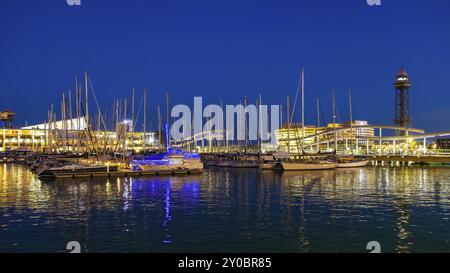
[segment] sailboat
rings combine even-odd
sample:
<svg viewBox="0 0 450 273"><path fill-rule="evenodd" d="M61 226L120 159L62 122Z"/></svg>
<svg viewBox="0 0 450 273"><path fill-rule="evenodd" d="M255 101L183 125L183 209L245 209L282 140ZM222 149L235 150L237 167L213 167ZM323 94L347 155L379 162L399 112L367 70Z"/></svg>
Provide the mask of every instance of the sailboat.
<svg viewBox="0 0 450 273"><path fill-rule="evenodd" d="M367 158L357 158L352 155L348 156L336 156L337 167L340 168L351 168L364 167L368 165L369 161ZM352 107L351 92L349 89L349 104L350 112L349 110L350 116L350 123L351 135L353 135L353 126ZM333 96L333 102L334 100L334 94Z"/></svg>
<svg viewBox="0 0 450 273"><path fill-rule="evenodd" d="M299 159L289 159L280 161L281 166L284 171L294 171L317 170L324 170L335 169L337 166L337 162L330 161L326 158L320 159L315 159L310 157L308 158L304 157ZM301 150L303 156L304 144L303 140L305 135L304 124L304 70L302 70L301 77L301 88L302 110L302 131ZM288 118L289 128L293 115ZM298 88L297 93L298 95Z"/></svg>

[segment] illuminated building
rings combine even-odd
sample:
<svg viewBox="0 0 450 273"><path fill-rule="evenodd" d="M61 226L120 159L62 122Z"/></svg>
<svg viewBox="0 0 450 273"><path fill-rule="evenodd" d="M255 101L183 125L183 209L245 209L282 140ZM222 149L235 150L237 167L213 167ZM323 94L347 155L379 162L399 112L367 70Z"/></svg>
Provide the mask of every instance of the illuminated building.
<svg viewBox="0 0 450 273"><path fill-rule="evenodd" d="M438 149L450 149L450 138L439 138L435 139L435 148Z"/></svg>
<svg viewBox="0 0 450 273"><path fill-rule="evenodd" d="M93 152L106 149L110 151L129 151L139 152L145 149L150 150L159 148L159 143L158 138L154 132L131 132L127 130L121 132L92 130L88 131L84 122L76 123L76 121L68 121L68 124L76 124L63 126L63 122L57 120L51 127L55 129L48 129L49 125L45 123L31 126L24 127L20 129L0 129L0 152L17 149L35 151L57 151L62 152L66 151L81 152L89 151ZM80 130L76 130L79 125Z"/></svg>
<svg viewBox="0 0 450 273"><path fill-rule="evenodd" d="M344 149L353 146L373 146L373 140L367 140L375 136L375 129L371 127L364 127L369 125L367 121L360 121L358 120L353 122L351 127L349 122L345 123L330 123L323 127L317 127L309 125L304 126L305 138L303 141L304 150L310 150L314 151L317 147L317 141L318 139L323 146L325 143L327 151L331 148L330 143L334 141L334 133L336 133L336 138L338 142L338 149ZM301 124L292 124L290 130L286 125L276 131L276 137L278 148L278 150L287 151L289 150L292 153L297 153L301 150L302 140L302 128Z"/></svg>
<svg viewBox="0 0 450 273"><path fill-rule="evenodd" d="M299 149L301 149L302 141L301 142L302 134L303 130L301 124L291 124L290 128L286 125L281 128L277 130L275 134L278 147L278 149L284 151L288 151L288 150L292 153L298 153ZM322 132L326 129L322 127L317 127L310 125L305 125L304 130L305 137L312 136ZM303 146L310 146L315 143L315 138L311 137L312 138L305 138L303 142Z"/></svg>

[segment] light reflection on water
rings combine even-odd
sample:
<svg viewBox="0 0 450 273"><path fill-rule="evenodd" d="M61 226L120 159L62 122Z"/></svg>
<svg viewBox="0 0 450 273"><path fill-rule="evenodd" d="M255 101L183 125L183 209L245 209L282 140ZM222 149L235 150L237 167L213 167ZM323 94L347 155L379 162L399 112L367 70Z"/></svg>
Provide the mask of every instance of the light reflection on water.
<svg viewBox="0 0 450 273"><path fill-rule="evenodd" d="M336 252L340 251L365 252L365 243L375 240L380 242L384 252L449 252L450 228L449 224L450 206L450 168L438 167L413 167L409 168L375 167L326 171L278 173L253 169L207 169L203 175L180 177L121 178L43 183L21 165L5 164L0 166L0 252L64 252L66 243L73 240L80 241L83 251L98 252L176 252L185 251L202 252L206 251L245 252Z"/></svg>

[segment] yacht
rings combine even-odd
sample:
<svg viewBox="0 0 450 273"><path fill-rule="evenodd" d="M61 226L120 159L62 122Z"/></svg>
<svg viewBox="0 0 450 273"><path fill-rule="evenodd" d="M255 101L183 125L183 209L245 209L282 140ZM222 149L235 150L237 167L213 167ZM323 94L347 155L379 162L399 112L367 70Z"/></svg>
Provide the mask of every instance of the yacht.
<svg viewBox="0 0 450 273"><path fill-rule="evenodd" d="M170 172L180 170L185 170L191 172L202 172L204 167L199 155L195 153L188 153L180 151L168 151L170 152L143 156L135 158L130 161L131 170L140 171L167 172Z"/></svg>

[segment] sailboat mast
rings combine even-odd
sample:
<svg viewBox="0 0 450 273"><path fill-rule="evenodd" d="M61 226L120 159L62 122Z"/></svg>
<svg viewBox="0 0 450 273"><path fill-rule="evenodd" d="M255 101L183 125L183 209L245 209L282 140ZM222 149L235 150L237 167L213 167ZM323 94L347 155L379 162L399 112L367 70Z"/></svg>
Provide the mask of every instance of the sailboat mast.
<svg viewBox="0 0 450 273"><path fill-rule="evenodd" d="M160 106L158 106L158 131L159 145L159 149L161 149L162 141L162 130L161 125L162 127L161 115Z"/></svg>
<svg viewBox="0 0 450 273"><path fill-rule="evenodd" d="M258 107L258 115L259 121L258 138L259 150L260 154L263 146L263 141L261 137L262 131L263 130L262 125L262 119L261 112L262 98L261 94L259 94ZM268 120L268 116L267 118L266 122Z"/></svg>
<svg viewBox="0 0 450 273"><path fill-rule="evenodd" d="M146 149L146 140L147 142L146 133L146 121L147 111L146 109L147 97L146 95L147 91L148 90L144 89L144 95L143 93L144 99L144 106L143 123L143 134L144 138L142 144L143 142L143 149L145 155Z"/></svg>
<svg viewBox="0 0 450 273"><path fill-rule="evenodd" d="M69 95L68 101L69 99L69 113L70 123L71 141L71 152L75 151L74 150L74 140L73 127L73 123L72 106L72 100L71 91L69 88L68 97Z"/></svg>
<svg viewBox="0 0 450 273"><path fill-rule="evenodd" d="M127 151L128 150L127 143L126 138L127 140L127 134L128 128L125 127L125 128L123 136L124 137L123 142L124 143L123 148L124 146L123 155L123 159L125 159L125 154ZM126 124L127 114L127 100L128 99L124 98L124 104L123 121L125 122L125 126L128 124Z"/></svg>
<svg viewBox="0 0 450 273"><path fill-rule="evenodd" d="M88 76L86 71L85 74L85 101L86 123L87 129L89 126L89 111L88 88Z"/></svg>
<svg viewBox="0 0 450 273"><path fill-rule="evenodd" d="M334 139L335 153L337 153L337 141L336 124L336 117L335 96L334 89L332 92L332 103L333 119L333 123Z"/></svg>
<svg viewBox="0 0 450 273"><path fill-rule="evenodd" d="M49 114L49 122L50 142L50 152L53 153L53 144L54 140L53 123L53 104L51 104L51 108Z"/></svg>
<svg viewBox="0 0 450 273"><path fill-rule="evenodd" d="M248 141L248 137L247 132L248 134L247 122L245 110L247 106L247 96L244 96L244 124L245 140L245 147L244 151L246 155L247 153Z"/></svg>
<svg viewBox="0 0 450 273"><path fill-rule="evenodd" d="M132 92L132 99L131 122L131 150L134 151L134 129L135 123L134 119L135 97L135 90L133 87Z"/></svg>
<svg viewBox="0 0 450 273"><path fill-rule="evenodd" d="M317 109L317 120L316 135L317 153L320 153L320 138L317 134L319 133L320 123L320 102L318 96L317 99L316 103Z"/></svg>
<svg viewBox="0 0 450 273"><path fill-rule="evenodd" d="M169 94L167 91L166 96L166 124L164 129L166 137L166 147L167 151L170 147L169 148L170 139L168 131L169 126L170 122L169 111L169 107L170 103L169 98Z"/></svg>
<svg viewBox="0 0 450 273"><path fill-rule="evenodd" d="M291 126L290 109L290 98L291 97L287 96L286 106L287 116L288 135L288 139L287 144L288 151L290 154L290 130Z"/></svg>
<svg viewBox="0 0 450 273"><path fill-rule="evenodd" d="M81 152L80 151L80 124L79 105L79 91L78 84L78 80L76 77L75 82L75 102L76 114L77 132L76 131L77 139L77 153Z"/></svg>
<svg viewBox="0 0 450 273"><path fill-rule="evenodd" d="M86 118L85 116L86 126L86 150L89 151L89 147L90 143L89 140L89 128L90 124L89 115L88 88L88 75L86 71L85 73L85 110Z"/></svg>
<svg viewBox="0 0 450 273"><path fill-rule="evenodd" d="M68 138L67 123L67 117L66 104L65 95L63 91L62 96L62 115L63 121L62 119L63 124L62 128L65 135L64 144L63 150L66 151L68 150L68 145L67 147L68 142Z"/></svg>
<svg viewBox="0 0 450 273"><path fill-rule="evenodd" d="M302 112L301 116L302 120L302 135L301 148L301 152L303 155L304 147L305 129L304 109L304 93L305 89L304 80L304 69L302 69L301 77L302 85L301 89L302 103Z"/></svg>
<svg viewBox="0 0 450 273"><path fill-rule="evenodd" d="M351 131L350 132L351 142L354 142L353 141L353 119L352 114L353 116L352 111L352 100L351 91L349 88L349 106L350 122L350 127ZM352 143L350 145L352 146ZM355 136L356 138L356 133Z"/></svg>

